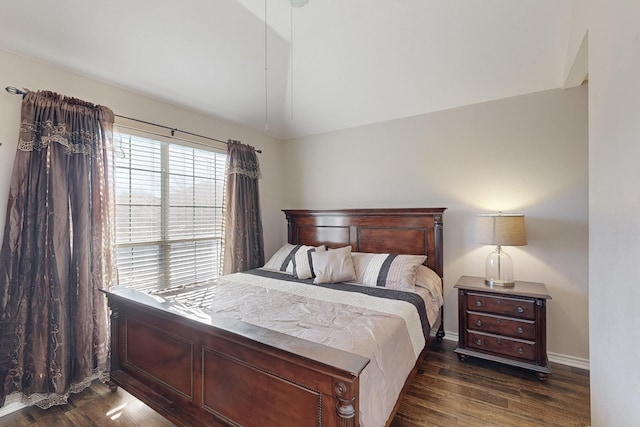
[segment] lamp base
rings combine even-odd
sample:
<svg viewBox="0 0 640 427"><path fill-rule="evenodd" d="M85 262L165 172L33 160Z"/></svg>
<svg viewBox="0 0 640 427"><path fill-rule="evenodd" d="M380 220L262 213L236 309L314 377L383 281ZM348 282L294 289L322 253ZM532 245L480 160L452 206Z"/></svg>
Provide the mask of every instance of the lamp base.
<svg viewBox="0 0 640 427"><path fill-rule="evenodd" d="M496 250L488 255L485 265L485 284L494 287L515 287L515 282L513 278L513 266L511 258L506 252L502 251L500 246L497 246Z"/></svg>
<svg viewBox="0 0 640 427"><path fill-rule="evenodd" d="M495 286L500 287L514 287L516 282L512 281L505 281L493 279L485 279L484 281L486 285L493 287Z"/></svg>

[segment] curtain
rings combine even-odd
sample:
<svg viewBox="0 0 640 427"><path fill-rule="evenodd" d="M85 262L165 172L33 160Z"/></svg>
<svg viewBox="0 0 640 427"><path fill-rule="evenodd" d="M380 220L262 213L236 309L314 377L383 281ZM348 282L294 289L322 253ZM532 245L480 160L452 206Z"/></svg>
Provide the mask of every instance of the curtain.
<svg viewBox="0 0 640 427"><path fill-rule="evenodd" d="M117 281L112 242L113 234L112 134L114 117L111 110L50 92L29 92L23 99L19 139L10 186L4 235L0 252L0 399L1 405L19 400L27 404L35 403L42 408L65 403L69 394L81 391L96 378L108 380L108 312L104 295L98 289L108 287Z"/></svg>
<svg viewBox="0 0 640 427"><path fill-rule="evenodd" d="M261 176L257 154L254 148L236 141L229 140L228 144L226 170L225 214L224 215L225 235L223 273L228 274L264 266L264 243L259 198L259 190L258 181Z"/></svg>

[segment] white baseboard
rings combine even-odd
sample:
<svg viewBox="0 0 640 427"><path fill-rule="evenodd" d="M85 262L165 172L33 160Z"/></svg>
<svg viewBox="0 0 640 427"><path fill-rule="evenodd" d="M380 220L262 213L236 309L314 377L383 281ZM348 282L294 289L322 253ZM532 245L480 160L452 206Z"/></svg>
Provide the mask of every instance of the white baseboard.
<svg viewBox="0 0 640 427"><path fill-rule="evenodd" d="M459 337L459 336L457 332L445 331L445 334L444 339L457 342Z"/></svg>
<svg viewBox="0 0 640 427"><path fill-rule="evenodd" d="M590 371L590 361L587 359L561 354L550 352L548 352L549 361L560 364L564 365L578 368Z"/></svg>
<svg viewBox="0 0 640 427"><path fill-rule="evenodd" d="M0 418L1 418L14 412L24 408L27 406L21 402L11 402L13 403L9 403L4 406L0 408Z"/></svg>
<svg viewBox="0 0 640 427"><path fill-rule="evenodd" d="M590 370L590 364L589 360L572 356L556 353L548 352L548 357L549 361L555 363L587 370ZM445 339L457 342L459 336L457 332L445 331Z"/></svg>
<svg viewBox="0 0 640 427"><path fill-rule="evenodd" d="M458 332L444 331L444 339L446 340L458 342Z"/></svg>

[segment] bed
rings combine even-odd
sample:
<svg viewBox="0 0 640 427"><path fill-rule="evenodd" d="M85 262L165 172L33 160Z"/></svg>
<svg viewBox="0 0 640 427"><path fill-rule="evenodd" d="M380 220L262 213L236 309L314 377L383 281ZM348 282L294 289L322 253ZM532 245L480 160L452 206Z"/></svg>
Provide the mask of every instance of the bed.
<svg viewBox="0 0 640 427"><path fill-rule="evenodd" d="M378 287L341 284L311 285L313 278L304 280L290 279L285 272L260 269L221 278L216 286L196 289L184 293L149 295L121 287L105 290L111 312L111 383L114 388L120 386L176 424L187 426L332 426L389 425L397 409L399 400L415 374L432 341L443 337L442 310L428 321L412 309L403 308L408 317L395 323L407 325L408 341L394 345L407 347L416 355L409 358L397 356L398 365L411 364L393 390L393 402L375 416L363 410L377 409L373 399L363 397L372 392L377 366L386 371L380 359L390 359L389 355L368 357L351 351L349 345L332 345L336 333L328 330L323 338L317 339L313 328L304 326L299 336L288 334L287 315L271 316L268 311L253 307L244 310L255 317L266 318L266 328L237 314L244 309L224 306L230 299L226 290L251 283L243 292L246 302L259 299L253 292L271 295L281 304L306 310L315 303L297 304L297 289L304 285L319 295L317 299L343 305L344 295L354 293L358 321L372 319L369 305L378 301L369 292L388 292ZM443 270L443 208L410 208L404 209L286 210L289 244L298 247L326 247L331 254L347 249L355 254L385 254L426 255L425 265L438 279L441 293ZM325 317L333 309L318 305L318 311L309 318ZM354 287L367 288L364 295L350 290ZM351 319L345 319L345 325L354 325L354 331L361 331ZM197 298L213 302L202 305L192 303ZM389 303L404 307L409 305L404 301ZM313 260L320 260L324 254L313 254ZM424 334L423 339L418 339L417 328ZM339 308L336 317L346 312ZM393 332L392 337L406 334Z"/></svg>

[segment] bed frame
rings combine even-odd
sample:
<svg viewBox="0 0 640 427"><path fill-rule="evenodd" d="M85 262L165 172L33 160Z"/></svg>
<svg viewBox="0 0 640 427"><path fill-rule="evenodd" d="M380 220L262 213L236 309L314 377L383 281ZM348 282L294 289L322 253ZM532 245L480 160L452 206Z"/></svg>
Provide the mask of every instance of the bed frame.
<svg viewBox="0 0 640 427"><path fill-rule="evenodd" d="M337 427L359 427L359 375L369 362L367 358L286 335L238 321L221 317L204 317L185 311L178 306L126 288L118 287L105 291L111 311L111 382L113 390L120 386L179 426L253 426L270 427L295 425ZM286 210L289 243L315 245L326 244L332 247L351 245L353 251L386 253L427 254L426 264L443 277L442 224L443 208L408 209ZM409 385L434 337L444 337L441 314L439 325L434 325L429 340L405 384L401 396ZM386 424L392 421L399 403L397 403Z"/></svg>

